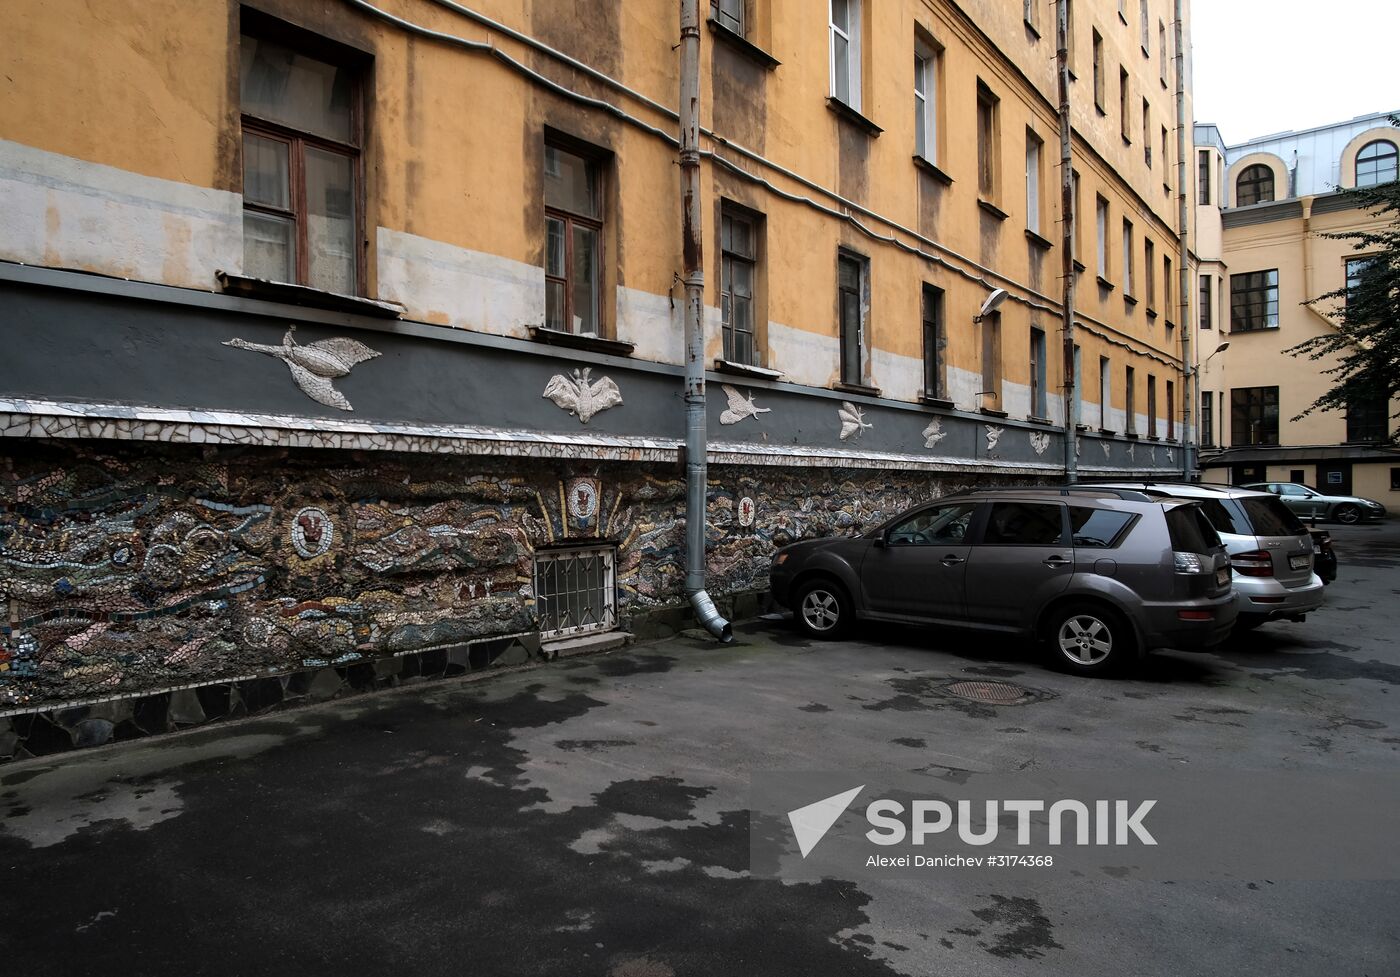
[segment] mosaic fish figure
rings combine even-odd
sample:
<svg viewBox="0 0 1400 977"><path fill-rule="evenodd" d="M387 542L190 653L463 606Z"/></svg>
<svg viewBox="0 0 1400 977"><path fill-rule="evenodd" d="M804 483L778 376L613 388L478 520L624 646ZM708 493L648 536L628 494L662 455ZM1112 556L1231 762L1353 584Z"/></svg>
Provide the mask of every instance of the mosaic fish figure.
<svg viewBox="0 0 1400 977"><path fill-rule="evenodd" d="M332 384L331 380L347 375L355 365L382 354L353 339L335 338L319 341L303 346L294 341L295 326L290 326L280 347L247 342L237 338L227 341L222 345L263 353L279 359L286 363L296 384L307 396L321 404L347 411L353 411L351 404Z"/></svg>
<svg viewBox="0 0 1400 977"><path fill-rule="evenodd" d="M615 382L606 376L590 383L590 368L574 369L572 379L561 374L554 375L548 383L542 396L568 412L575 415L585 424L597 413L623 403L621 393Z"/></svg>
<svg viewBox="0 0 1400 977"><path fill-rule="evenodd" d="M720 414L720 424L729 425L735 424L749 417L755 417L761 413L771 412L771 408L758 408L754 402L752 394L746 396L734 387L727 385L722 386L728 400L728 408Z"/></svg>
<svg viewBox="0 0 1400 977"><path fill-rule="evenodd" d="M873 428L873 424L864 422L862 409L848 402L843 402L837 413L841 423L839 438L844 442L853 436L859 437L863 430Z"/></svg>

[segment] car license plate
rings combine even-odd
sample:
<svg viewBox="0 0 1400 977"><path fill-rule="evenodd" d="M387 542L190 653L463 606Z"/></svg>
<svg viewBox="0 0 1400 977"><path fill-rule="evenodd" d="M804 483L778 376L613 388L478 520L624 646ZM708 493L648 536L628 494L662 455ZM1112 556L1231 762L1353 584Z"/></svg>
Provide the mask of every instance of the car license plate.
<svg viewBox="0 0 1400 977"><path fill-rule="evenodd" d="M1315 555L1321 555L1322 549L1320 545L1314 545L1313 551Z"/></svg>
<svg viewBox="0 0 1400 977"><path fill-rule="evenodd" d="M1306 554L1296 554L1290 556L1290 565L1291 569L1296 571L1308 568L1309 562L1308 558Z"/></svg>
<svg viewBox="0 0 1400 977"><path fill-rule="evenodd" d="M1231 573L1228 568L1220 568L1216 570L1216 581L1218 586L1224 586L1228 585L1230 581Z"/></svg>

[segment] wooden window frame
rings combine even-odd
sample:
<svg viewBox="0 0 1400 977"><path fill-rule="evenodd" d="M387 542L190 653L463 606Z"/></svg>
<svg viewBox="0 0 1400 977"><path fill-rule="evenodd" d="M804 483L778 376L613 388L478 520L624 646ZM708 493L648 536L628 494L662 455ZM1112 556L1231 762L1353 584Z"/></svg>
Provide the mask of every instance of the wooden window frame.
<svg viewBox="0 0 1400 977"><path fill-rule="evenodd" d="M976 122L978 145L978 194L984 200L995 203L999 198L1000 143L999 134L999 99L986 84L979 79L976 89Z"/></svg>
<svg viewBox="0 0 1400 977"><path fill-rule="evenodd" d="M866 348L868 341L863 303L863 296L867 288L868 260L864 256L841 249L837 256L837 321L840 359L839 370L841 383L854 386L863 386L867 363ZM841 284L840 276L841 266L848 262L854 267L856 274L856 283L853 290ZM844 297L848 294L855 295L855 318L852 333L848 333L848 325L845 319L846 302ZM854 338L854 371L848 371L848 340Z"/></svg>
<svg viewBox="0 0 1400 977"><path fill-rule="evenodd" d="M286 283L315 288L310 282L310 251L307 238L308 215L306 194L305 159L307 146L350 158L352 163L354 220L355 285L352 295L367 295L365 242L364 115L364 67L344 57L336 57L322 45L309 46L299 37L263 26L244 25L240 32L240 46L243 37L275 43L338 68L347 69L351 75L350 135L354 141L347 143L300 130L240 110L239 152L241 160L243 135L251 134L288 145L289 211L243 199L243 210L292 220L295 249L295 281ZM240 166L240 190L244 171Z"/></svg>
<svg viewBox="0 0 1400 977"><path fill-rule="evenodd" d="M1175 440L1175 383L1171 380L1165 380L1166 413L1166 440Z"/></svg>
<svg viewBox="0 0 1400 977"><path fill-rule="evenodd" d="M604 317L606 306L604 298L607 262L607 244L604 232L607 208L607 169L605 156L571 140L545 138L545 150L552 148L580 158L592 171L595 181L595 195L601 217L593 218L548 205L544 207L546 221L545 234L546 325L548 321L548 284L562 283L564 296L563 331L573 335L588 335L574 332L572 327L574 304L572 281L574 246L573 226L577 224L594 230L596 234L596 255L594 312L596 325L595 336L605 338L611 334ZM548 221L552 218L564 222L564 276L549 274L548 237Z"/></svg>
<svg viewBox="0 0 1400 977"><path fill-rule="evenodd" d="M946 348L946 337L944 317L945 291L928 283L922 283L920 298L921 325L923 338L924 382L924 396L933 399L946 399L947 390L945 354Z"/></svg>
<svg viewBox="0 0 1400 977"><path fill-rule="evenodd" d="M1256 271L1236 273L1230 276L1230 329L1231 333L1276 329L1280 327L1279 290L1278 269L1264 269ZM1272 304L1273 312L1268 311Z"/></svg>
<svg viewBox="0 0 1400 977"><path fill-rule="evenodd" d="M1235 190L1235 207L1273 202L1276 200L1276 184L1275 175L1272 168L1266 164L1256 163L1244 168L1236 179ZM1253 199L1243 200L1245 186L1250 187L1250 194Z"/></svg>
<svg viewBox="0 0 1400 977"><path fill-rule="evenodd" d="M1280 433L1280 389L1277 385L1241 388L1230 388L1230 403L1231 447L1255 445L1278 445ZM1274 407L1272 422L1272 441L1267 436L1271 431L1265 423L1268 419L1268 408ZM1253 424L1257 419L1262 439L1254 440L1252 436ZM1239 436L1242 430L1246 434L1242 440Z"/></svg>
<svg viewBox="0 0 1400 977"><path fill-rule="evenodd" d="M759 219L733 207L723 206L721 210L720 247L720 295L722 326L723 354L726 361L745 365L763 367L763 359L759 346L759 333L755 314L758 305L757 286L759 271ZM751 354L747 359L738 356L734 339L736 333L732 313L732 294L733 266L736 261L749 265L751 293L748 297L750 314L748 334ZM724 247L723 224L726 220L743 224L748 230L751 254L746 255Z"/></svg>

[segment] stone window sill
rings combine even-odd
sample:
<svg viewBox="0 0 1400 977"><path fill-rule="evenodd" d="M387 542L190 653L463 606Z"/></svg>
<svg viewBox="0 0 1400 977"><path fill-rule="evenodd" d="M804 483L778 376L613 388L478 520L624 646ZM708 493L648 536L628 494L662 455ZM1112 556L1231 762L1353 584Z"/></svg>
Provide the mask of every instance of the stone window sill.
<svg viewBox="0 0 1400 977"><path fill-rule="evenodd" d="M985 415L1000 418L1006 418L1010 416L1007 411L985 407L981 407L977 409L979 413Z"/></svg>
<svg viewBox="0 0 1400 977"><path fill-rule="evenodd" d="M918 398L919 403L928 406L944 409L953 409L955 405L953 401L928 394L921 394Z"/></svg>
<svg viewBox="0 0 1400 977"><path fill-rule="evenodd" d="M826 101L829 108L840 117L854 124L873 137L877 137L884 131L880 127L853 107L835 97L828 97Z"/></svg>
<svg viewBox="0 0 1400 977"><path fill-rule="evenodd" d="M348 312L393 319L400 318L406 310L402 305L295 284L278 282L218 271L216 278L223 293L240 297L272 301L334 311Z"/></svg>
<svg viewBox="0 0 1400 977"><path fill-rule="evenodd" d="M745 364L720 358L715 360L713 367L716 372L767 380L777 380L783 376L782 372L749 364Z"/></svg>
<svg viewBox="0 0 1400 977"><path fill-rule="evenodd" d="M875 387L861 384L855 384L839 382L832 385L832 389L837 391L873 397L881 397L881 390Z"/></svg>
<svg viewBox="0 0 1400 977"><path fill-rule="evenodd" d="M924 157L916 154L912 158L916 166L940 182L946 185L950 185L954 182L952 177L939 168L936 164Z"/></svg>
<svg viewBox="0 0 1400 977"><path fill-rule="evenodd" d="M1027 228L1025 234L1028 240L1039 247L1045 250L1050 250L1053 246L1053 242L1031 229Z"/></svg>
<svg viewBox="0 0 1400 977"><path fill-rule="evenodd" d="M581 335L543 327L530 327L529 331L532 340L551 345L621 356L630 356L635 348L635 344L617 340L609 339L594 335Z"/></svg>
<svg viewBox="0 0 1400 977"><path fill-rule="evenodd" d="M1028 415L1025 419L1028 423L1050 427L1058 427L1050 418L1033 415Z"/></svg>
<svg viewBox="0 0 1400 977"><path fill-rule="evenodd" d="M717 18L709 17L707 22L710 32L718 40L727 44L756 64L770 71L776 69L781 63L773 55L724 25Z"/></svg>
<svg viewBox="0 0 1400 977"><path fill-rule="evenodd" d="M1114 284L1102 275L1097 275L1097 281L1100 287L1105 290L1110 291L1114 290L1115 286Z"/></svg>
<svg viewBox="0 0 1400 977"><path fill-rule="evenodd" d="M988 200L979 196L978 201L978 206L983 210L999 220L1004 221L1008 219L1010 215Z"/></svg>

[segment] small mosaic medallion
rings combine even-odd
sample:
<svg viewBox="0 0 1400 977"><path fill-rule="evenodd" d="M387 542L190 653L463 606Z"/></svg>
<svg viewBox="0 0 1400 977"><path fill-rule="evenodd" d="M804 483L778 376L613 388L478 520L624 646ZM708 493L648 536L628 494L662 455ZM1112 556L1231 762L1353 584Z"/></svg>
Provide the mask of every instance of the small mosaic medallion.
<svg viewBox="0 0 1400 977"><path fill-rule="evenodd" d="M750 497L745 496L738 500L737 507L737 519L738 523L741 527L748 528L754 524L756 511L756 506L754 500Z"/></svg>
<svg viewBox="0 0 1400 977"><path fill-rule="evenodd" d="M249 646L257 648L267 648L271 641L273 630L271 622L264 618L255 617L248 620L243 630L243 637Z"/></svg>
<svg viewBox="0 0 1400 977"><path fill-rule="evenodd" d="M567 488L567 505L570 516L579 523L587 524L597 515L599 505L600 485L598 479L590 477L580 477L570 481Z"/></svg>
<svg viewBox="0 0 1400 977"><path fill-rule="evenodd" d="M291 542L298 555L307 560L326 554L334 540L334 527L332 521L325 511L317 507L305 507L298 511L293 518L290 530Z"/></svg>

